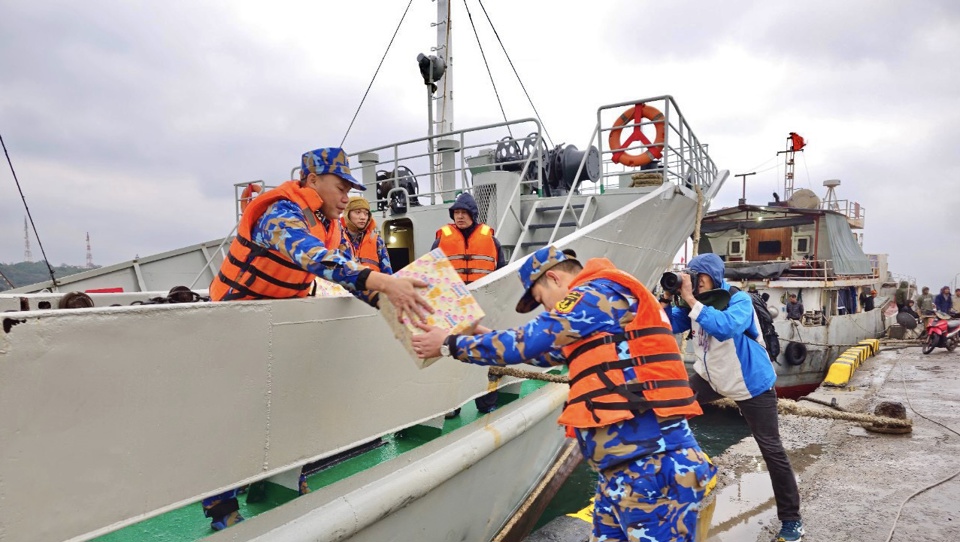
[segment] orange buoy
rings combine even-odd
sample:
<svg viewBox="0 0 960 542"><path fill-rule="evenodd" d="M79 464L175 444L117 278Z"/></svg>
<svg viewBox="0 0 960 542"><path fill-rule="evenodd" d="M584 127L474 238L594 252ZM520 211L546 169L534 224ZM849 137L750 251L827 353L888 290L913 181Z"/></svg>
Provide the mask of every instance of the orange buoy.
<svg viewBox="0 0 960 542"><path fill-rule="evenodd" d="M240 207L242 213L246 208L252 199L262 192L263 188L259 184L251 183L244 188L240 198Z"/></svg>
<svg viewBox="0 0 960 542"><path fill-rule="evenodd" d="M662 156L665 133L665 126L663 114L658 110L648 105L641 103L625 111L614 123L614 129L610 132L608 143L611 150L615 151L612 156L613 161L629 167L639 167L645 165ZM651 143L642 132L639 123L642 119L646 119L654 122L656 133L655 140ZM646 151L638 154L632 154L621 150L629 147L633 143L638 140L647 145ZM634 124L632 133L625 142L620 142L622 127L632 120Z"/></svg>

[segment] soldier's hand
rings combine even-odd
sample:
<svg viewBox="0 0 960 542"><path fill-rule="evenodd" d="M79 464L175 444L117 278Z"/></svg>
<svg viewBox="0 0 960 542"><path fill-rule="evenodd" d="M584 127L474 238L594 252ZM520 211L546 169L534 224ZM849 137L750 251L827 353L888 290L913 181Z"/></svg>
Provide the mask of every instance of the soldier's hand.
<svg viewBox="0 0 960 542"><path fill-rule="evenodd" d="M430 286L425 282L417 279L402 277L391 276L382 293L387 297L397 310L398 320L402 322L405 315L412 321L426 321L426 315L435 312L430 305L419 293L416 289Z"/></svg>
<svg viewBox="0 0 960 542"><path fill-rule="evenodd" d="M414 350L421 359L425 359L440 356L440 347L448 336L447 332L440 328L417 322L416 324L424 333L412 336L411 343Z"/></svg>

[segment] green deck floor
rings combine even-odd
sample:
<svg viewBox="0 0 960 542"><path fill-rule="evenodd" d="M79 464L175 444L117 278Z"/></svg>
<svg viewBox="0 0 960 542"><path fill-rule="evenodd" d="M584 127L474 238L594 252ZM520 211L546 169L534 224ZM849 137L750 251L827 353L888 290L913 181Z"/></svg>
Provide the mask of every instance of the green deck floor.
<svg viewBox="0 0 960 542"><path fill-rule="evenodd" d="M442 431L430 427L414 426L383 438L386 444L311 475L307 478L309 487L314 490L324 487L408 452L433 439L456 430L477 420L480 416L472 400L463 405L460 417L445 421ZM199 501L93 539L98 542L190 542L213 534L208 520L204 515ZM261 492L258 501L254 503L247 503L247 495L241 495L238 499L242 516L248 519L289 502L298 496L296 491L268 482L263 482ZM522 382L519 395L500 392L499 403L501 407L542 387L544 382L529 380Z"/></svg>

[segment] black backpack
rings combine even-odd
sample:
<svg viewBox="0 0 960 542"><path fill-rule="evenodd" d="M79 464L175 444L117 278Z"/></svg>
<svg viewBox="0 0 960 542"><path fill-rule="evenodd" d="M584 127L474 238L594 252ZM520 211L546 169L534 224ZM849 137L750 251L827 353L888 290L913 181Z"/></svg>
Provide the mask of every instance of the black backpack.
<svg viewBox="0 0 960 542"><path fill-rule="evenodd" d="M748 295L752 301L754 312L757 316L760 325L760 329L769 357L775 363L781 351L779 337L774 327L773 320L765 303L759 295L752 294L748 292ZM739 289L735 287L731 287L731 295L735 294ZM748 328L748 336L751 332ZM750 337L755 340L757 337Z"/></svg>

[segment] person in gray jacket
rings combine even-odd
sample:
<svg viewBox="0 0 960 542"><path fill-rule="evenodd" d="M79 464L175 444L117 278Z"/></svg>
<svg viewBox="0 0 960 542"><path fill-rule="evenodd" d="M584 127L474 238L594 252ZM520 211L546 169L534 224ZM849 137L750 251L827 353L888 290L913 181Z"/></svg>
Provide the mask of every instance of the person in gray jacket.
<svg viewBox="0 0 960 542"><path fill-rule="evenodd" d="M804 308L803 304L799 302L796 294L790 294L788 303L786 305L786 313L788 319L800 321L804 312Z"/></svg>

